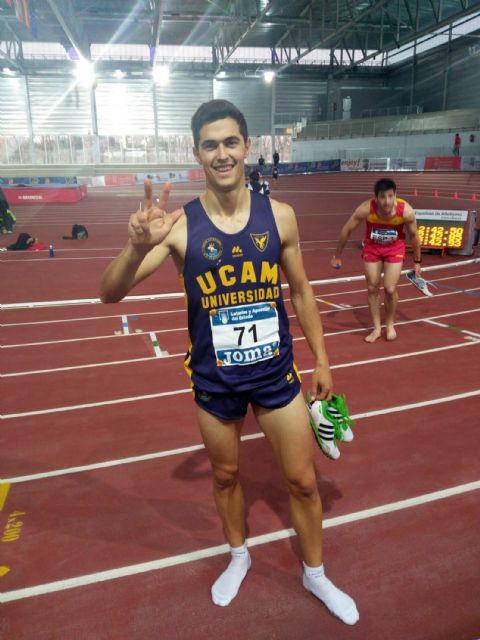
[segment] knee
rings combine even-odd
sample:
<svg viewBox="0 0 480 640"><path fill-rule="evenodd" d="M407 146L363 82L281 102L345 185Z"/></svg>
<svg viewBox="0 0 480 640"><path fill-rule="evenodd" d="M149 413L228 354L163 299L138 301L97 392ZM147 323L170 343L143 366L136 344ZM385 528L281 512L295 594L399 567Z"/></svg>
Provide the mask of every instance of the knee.
<svg viewBox="0 0 480 640"><path fill-rule="evenodd" d="M227 491L233 488L237 484L238 480L238 466L232 466L216 467L213 470L213 474L214 486L216 490L221 491Z"/></svg>
<svg viewBox="0 0 480 640"><path fill-rule="evenodd" d="M316 499L318 492L315 475L313 471L312 472L308 472L287 478L287 481L290 494L298 499L305 500L312 500Z"/></svg>
<svg viewBox="0 0 480 640"><path fill-rule="evenodd" d="M389 298L393 298L395 297L397 293L397 289L396 285L385 285L384 287L385 295L389 297Z"/></svg>
<svg viewBox="0 0 480 640"><path fill-rule="evenodd" d="M379 293L379 284L375 283L376 284L367 283L367 288L369 296L370 295L378 295Z"/></svg>

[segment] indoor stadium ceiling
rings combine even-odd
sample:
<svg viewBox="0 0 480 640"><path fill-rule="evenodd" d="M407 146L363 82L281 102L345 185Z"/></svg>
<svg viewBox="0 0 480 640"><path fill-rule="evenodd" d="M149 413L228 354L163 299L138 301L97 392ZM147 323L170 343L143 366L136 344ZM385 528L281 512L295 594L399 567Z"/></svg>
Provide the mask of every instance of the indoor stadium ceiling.
<svg viewBox="0 0 480 640"><path fill-rule="evenodd" d="M0 0L0 57L22 66L22 41L59 42L67 49L73 47L85 57L89 58L89 45L93 43L145 44L153 48L157 45L193 45L211 47L213 52L212 72L220 71L238 47L270 47L272 65L284 71L293 67L307 54L316 49L329 49L332 53L331 64L346 68L384 52L394 49L480 10L480 0L217 0L194 0L183 2L176 0L22 0L30 9L30 29L19 21L15 12L15 0ZM352 50L363 52L361 56L352 57Z"/></svg>

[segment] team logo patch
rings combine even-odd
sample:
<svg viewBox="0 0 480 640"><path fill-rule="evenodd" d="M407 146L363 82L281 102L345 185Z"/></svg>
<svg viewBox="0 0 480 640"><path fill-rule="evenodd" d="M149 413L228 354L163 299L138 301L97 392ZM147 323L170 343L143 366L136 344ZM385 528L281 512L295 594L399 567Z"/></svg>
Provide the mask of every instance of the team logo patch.
<svg viewBox="0 0 480 640"><path fill-rule="evenodd" d="M237 245L235 245L232 249L232 257L243 257L243 251L241 247Z"/></svg>
<svg viewBox="0 0 480 640"><path fill-rule="evenodd" d="M250 235L255 246L260 252L264 252L268 244L269 238L269 231L259 234L255 234L251 233Z"/></svg>
<svg viewBox="0 0 480 640"><path fill-rule="evenodd" d="M197 395L198 399L204 402L207 402L211 400L211 395L210 395L204 391L198 391L197 389Z"/></svg>
<svg viewBox="0 0 480 640"><path fill-rule="evenodd" d="M222 255L223 251L223 247L221 242L218 238L210 237L203 241L202 246L202 252L203 256L209 260L218 260Z"/></svg>

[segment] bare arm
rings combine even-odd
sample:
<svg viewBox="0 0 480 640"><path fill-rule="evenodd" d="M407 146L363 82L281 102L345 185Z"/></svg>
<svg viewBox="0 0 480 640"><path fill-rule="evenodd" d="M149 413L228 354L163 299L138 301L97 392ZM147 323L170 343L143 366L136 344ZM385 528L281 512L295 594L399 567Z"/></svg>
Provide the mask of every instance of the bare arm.
<svg viewBox="0 0 480 640"><path fill-rule="evenodd" d="M158 268L170 253L171 247L169 235L173 226L182 215L182 210L178 210L168 215L165 210L170 191L170 184L165 185L160 199L154 206L152 196L152 186L150 181L146 180L144 204L136 213L131 216L128 225L128 241L126 246L107 268L102 277L100 288L101 301L107 303L120 301L135 286Z"/></svg>
<svg viewBox="0 0 480 640"><path fill-rule="evenodd" d="M313 397L319 399L330 399L332 391L332 379L324 339L322 323L312 289L304 270L302 255L299 246L299 235L295 216L292 207L272 200L272 206L282 242L282 249L280 265L287 279L290 289L292 303L299 323L315 359L315 366L312 378L311 392Z"/></svg>
<svg viewBox="0 0 480 640"><path fill-rule="evenodd" d="M413 255L415 263L414 266L415 273L418 278L421 272L421 249L415 213L412 207L407 203L405 204L404 215L405 225L408 231L409 236L413 251Z"/></svg>
<svg viewBox="0 0 480 640"><path fill-rule="evenodd" d="M362 222L367 218L369 212L370 204L368 200L359 206L352 215L342 229L338 240L334 256L331 261L332 266L337 269L342 266L341 255L350 235L359 225Z"/></svg>

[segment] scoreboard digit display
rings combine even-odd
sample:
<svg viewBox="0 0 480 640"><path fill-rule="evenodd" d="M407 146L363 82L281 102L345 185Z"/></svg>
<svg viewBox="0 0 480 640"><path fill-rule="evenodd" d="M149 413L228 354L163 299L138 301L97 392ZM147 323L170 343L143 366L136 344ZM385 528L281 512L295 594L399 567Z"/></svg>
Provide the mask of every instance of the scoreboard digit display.
<svg viewBox="0 0 480 640"><path fill-rule="evenodd" d="M469 255L473 252L473 235L476 217L476 212L472 211L444 210L419 210L415 210L420 243L421 247L425 249L436 249Z"/></svg>

